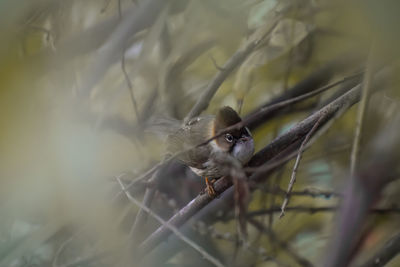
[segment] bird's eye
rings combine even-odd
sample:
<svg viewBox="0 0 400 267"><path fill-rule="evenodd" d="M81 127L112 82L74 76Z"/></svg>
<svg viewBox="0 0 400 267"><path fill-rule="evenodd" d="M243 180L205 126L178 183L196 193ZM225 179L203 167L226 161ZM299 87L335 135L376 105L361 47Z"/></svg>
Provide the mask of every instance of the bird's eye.
<svg viewBox="0 0 400 267"><path fill-rule="evenodd" d="M233 138L234 139L232 135L230 134L226 134L225 137L226 141L230 142L229 143L233 142Z"/></svg>

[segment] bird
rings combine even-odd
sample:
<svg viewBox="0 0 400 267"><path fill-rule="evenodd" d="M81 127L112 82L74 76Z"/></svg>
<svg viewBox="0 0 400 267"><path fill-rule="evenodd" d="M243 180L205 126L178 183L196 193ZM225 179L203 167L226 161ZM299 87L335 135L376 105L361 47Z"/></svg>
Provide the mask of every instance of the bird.
<svg viewBox="0 0 400 267"><path fill-rule="evenodd" d="M217 195L211 182L225 175L222 167L215 163L216 155L222 155L231 156L237 160L243 166L250 160L254 152L254 141L249 129L245 126L239 129L233 129L223 134L220 134L228 127L241 122L242 120L236 111L227 105L218 110L217 115L208 115L196 117L183 124L178 130L168 136L167 141L167 150L170 155L177 155L176 158L198 175L205 178L206 190L210 197Z"/></svg>

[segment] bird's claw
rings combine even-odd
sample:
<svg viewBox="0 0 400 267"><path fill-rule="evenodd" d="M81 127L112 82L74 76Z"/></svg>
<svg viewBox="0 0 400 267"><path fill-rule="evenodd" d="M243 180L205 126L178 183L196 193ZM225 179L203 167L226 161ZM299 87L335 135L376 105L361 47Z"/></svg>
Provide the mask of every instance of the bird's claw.
<svg viewBox="0 0 400 267"><path fill-rule="evenodd" d="M207 187L207 192L209 196L209 197L214 198L215 198L217 194L216 193L215 189L214 189L212 184L208 184Z"/></svg>
<svg viewBox="0 0 400 267"><path fill-rule="evenodd" d="M213 186L213 183L208 180L208 178L205 178L207 188L206 186L206 188L207 192L209 196L209 197L214 198L215 198L217 194Z"/></svg>

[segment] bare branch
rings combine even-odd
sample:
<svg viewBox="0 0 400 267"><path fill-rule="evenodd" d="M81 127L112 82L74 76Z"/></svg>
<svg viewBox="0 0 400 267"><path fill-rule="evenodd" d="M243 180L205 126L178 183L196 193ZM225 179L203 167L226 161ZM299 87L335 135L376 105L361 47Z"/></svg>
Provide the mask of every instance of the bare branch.
<svg viewBox="0 0 400 267"><path fill-rule="evenodd" d="M147 171L140 175L140 176L133 179L132 180L125 188L127 190L128 190L138 182L144 180L145 180L152 176L164 163L164 161L158 163L152 167ZM112 198L112 202L113 201L119 197L122 193L125 193L122 191L120 191Z"/></svg>
<svg viewBox="0 0 400 267"><path fill-rule="evenodd" d="M272 242L276 243L279 247L286 251L300 266L307 267L312 267L313 265L310 261L297 254L289 245L287 242L284 242L278 238L274 232L269 230L263 224L258 221L254 219L249 219L249 222L255 227L262 233L266 234L270 238Z"/></svg>
<svg viewBox="0 0 400 267"><path fill-rule="evenodd" d="M329 104L297 124L284 134L280 136L256 154L252 158L248 165L251 166L258 166L269 160L278 153L306 135L319 118L324 114L326 114L321 124L322 125L327 121L331 119L332 116L340 110L344 111L360 99L361 87L362 86L358 85L349 91ZM375 91L383 88L387 85L391 71L390 69L384 69L375 76L373 86L377 86Z"/></svg>
<svg viewBox="0 0 400 267"><path fill-rule="evenodd" d="M131 245L134 249L137 245L137 241L132 238L133 237L138 237L139 232L144 224L147 218L148 213L142 207L142 206L148 208L149 208L156 192L156 188L146 188L142 204L141 202L141 206L136 216L133 225L129 234L131 238ZM154 176L150 179L154 181L157 177L159 172L158 170L152 175Z"/></svg>
<svg viewBox="0 0 400 267"><path fill-rule="evenodd" d="M211 55L209 55L209 57L212 62L214 66L217 70L222 71L224 70L223 67L219 66L216 61L214 57Z"/></svg>
<svg viewBox="0 0 400 267"><path fill-rule="evenodd" d="M122 71L126 81L128 88L129 94L130 92L130 96L132 103L133 107L137 121L139 122L139 117L140 119L137 103L134 95L132 83L126 70L125 63L125 48L122 54L121 65Z"/></svg>
<svg viewBox="0 0 400 267"><path fill-rule="evenodd" d="M201 114L201 112L207 108L212 98L218 90L220 86L229 75L233 71L243 62L273 30L279 21L280 17L279 15L273 24L270 26L266 33L259 38L253 41L249 42L245 48L241 49L234 53L230 59L226 62L222 68L214 77L205 90L205 91L186 117L184 121L186 122L195 117Z"/></svg>
<svg viewBox="0 0 400 267"><path fill-rule="evenodd" d="M296 178L297 170L300 164L301 157L303 153L305 146L311 137L319 126L319 125L324 118L326 114L321 114L323 115L319 118L310 131L306 136L299 149L298 153L292 173L290 181L288 187L281 209L281 213L279 217L282 218L284 215L286 206L287 206L289 202L289 198L295 182Z"/></svg>
<svg viewBox="0 0 400 267"><path fill-rule="evenodd" d="M244 117L244 120L258 112L263 108L274 105L277 103L281 102L300 96L317 89L326 84L333 75L340 70L342 71L351 67L360 62L360 57L354 55L358 54L353 51L350 51L333 60L314 72L291 88L286 91L282 94L270 100L266 103L257 108L252 112L248 114ZM247 126L251 129L257 128L262 123L276 115L279 110L274 110L274 111L264 115L253 121ZM338 96L342 95L357 84L349 83L345 85L345 90ZM335 99L330 99L330 100L320 107L327 105ZM353 80L357 82L357 78Z"/></svg>
<svg viewBox="0 0 400 267"><path fill-rule="evenodd" d="M62 242L62 243L57 250L53 259L52 263L52 267L58 267L58 259L62 252L65 248L73 239L79 232L77 232L77 233L69 237L69 238Z"/></svg>
<svg viewBox="0 0 400 267"><path fill-rule="evenodd" d="M298 205L300 206L292 206L286 207L285 211L287 212L304 213L308 213L312 214L322 212L335 212L340 208L337 206L328 206L316 207L304 206ZM281 207L279 206L275 206L270 208L254 211L248 212L246 216L250 218L253 217L261 216L273 213L277 213L281 212ZM387 208L376 208L369 210L373 213L378 214L399 214L400 212L400 207L391 207ZM229 217L226 219L230 219L234 217Z"/></svg>
<svg viewBox="0 0 400 267"><path fill-rule="evenodd" d="M360 267L383 267L389 262L397 255L400 253L400 233L398 233L387 241L381 249L369 259L364 263L359 266Z"/></svg>
<svg viewBox="0 0 400 267"><path fill-rule="evenodd" d="M169 224L179 227L191 217L198 211L213 200L208 194L201 194L191 201L170 219L168 220ZM164 239L169 235L170 231L164 227L160 227L147 238L139 247L139 255L144 255L155 247L158 243ZM214 183L214 188L218 196L224 191L231 186L231 182L226 179L221 179Z"/></svg>
<svg viewBox="0 0 400 267"><path fill-rule="evenodd" d="M290 195L293 196L308 196L314 198L321 197L323 198L340 197L340 194L336 192L330 191L322 190L315 188L306 188L306 189L299 191L291 191ZM270 189L264 189L263 192L276 195L285 195L286 191L278 186L276 186Z"/></svg>
<svg viewBox="0 0 400 267"><path fill-rule="evenodd" d="M116 55L122 51L127 40L143 29L152 25L164 7L169 1L167 0L150 0L145 2L138 8L134 8L131 14L122 17L121 21L107 39L100 49L99 56L95 58L90 71L90 75L88 75L82 86L82 92L84 95L88 95L93 86L101 79L108 68L114 61L113 59Z"/></svg>
<svg viewBox="0 0 400 267"><path fill-rule="evenodd" d="M240 242L234 235L229 232L223 233L211 226L206 226L203 222L199 222L193 225L194 230L198 232L203 235L206 234L216 239L222 240L233 243L236 245L240 246L241 249L246 250L252 253L261 258L262 261L271 261L276 263L280 266L288 266L288 265L269 255L268 255L266 250L262 247L256 247L248 242L244 241L245 242Z"/></svg>
<svg viewBox="0 0 400 267"><path fill-rule="evenodd" d="M371 83L373 76L373 62L374 44L372 44L370 50L369 58L368 58L366 70L362 84L362 90L361 99L358 111L356 122L356 126L353 144L351 153L350 170L350 175L354 175L356 169L358 164L357 159L358 161L358 156L360 148L361 140L361 135L363 127L365 115L369 100Z"/></svg>
<svg viewBox="0 0 400 267"><path fill-rule="evenodd" d="M142 203L134 198L126 189L123 184L119 178L116 179L119 183L122 189L125 193L129 200L136 205L146 212L164 226L169 229L178 237L184 242L190 246L202 255L205 259L209 261L213 264L218 267L224 267L224 266L219 260L215 258L207 252L201 247L197 244L185 236L175 227L168 222L164 220L150 209L146 206L142 205Z"/></svg>
<svg viewBox="0 0 400 267"><path fill-rule="evenodd" d="M105 0L104 5L101 9L101 11L99 12L104 13L107 9L108 7L111 2L111 0Z"/></svg>
<svg viewBox="0 0 400 267"><path fill-rule="evenodd" d="M400 140L398 137L398 130L400 127L400 116L396 116L381 132L379 136L371 144L366 152L366 157L363 165L349 181L345 189L338 219L336 233L330 245L329 253L327 255L324 266L330 267L337 266L344 266L348 265L354 255L353 252L357 251L357 248L360 244L361 230L365 224L371 206L378 201L384 187L396 177L397 173L393 168L400 159L400 154L397 149L400 144Z"/></svg>
<svg viewBox="0 0 400 267"><path fill-rule="evenodd" d="M218 137L230 131L241 128L245 126L249 126L253 125L253 123L257 121L261 121L263 117L268 117L269 114L274 113L278 110L280 110L290 105L292 105L304 100L310 98L347 81L353 79L358 78L361 74L356 74L351 76L345 77L340 80L327 85L310 92L304 94L281 102L276 103L272 105L261 108L257 112L253 112L252 115L248 116L240 122L224 129L215 135L198 146L204 145Z"/></svg>

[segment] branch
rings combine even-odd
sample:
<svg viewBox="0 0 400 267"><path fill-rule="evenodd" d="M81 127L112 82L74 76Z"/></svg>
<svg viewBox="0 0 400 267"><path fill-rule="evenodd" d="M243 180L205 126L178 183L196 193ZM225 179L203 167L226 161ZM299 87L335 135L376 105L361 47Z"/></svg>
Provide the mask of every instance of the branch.
<svg viewBox="0 0 400 267"><path fill-rule="evenodd" d="M108 68L114 61L114 56L122 51L128 39L130 38L140 31L152 25L160 13L169 1L167 0L150 0L145 2L138 8L134 8L132 13L123 17L118 25L110 35L99 50L99 54L91 64L90 75L85 76L88 78L83 82L82 88L82 92L84 95L88 95L91 89L104 75Z"/></svg>
<svg viewBox="0 0 400 267"><path fill-rule="evenodd" d="M125 47L122 53L121 64L121 68L127 84L131 100L135 114L136 118L139 124L139 113L138 109L137 102L134 95L133 86L128 74L126 70L125 61L125 49L126 51Z"/></svg>
<svg viewBox="0 0 400 267"><path fill-rule="evenodd" d="M289 245L288 243L278 239L275 233L267 228L261 223L258 221L254 219L249 219L249 222L255 227L262 233L266 234L271 240L271 242L276 243L279 247L287 252L300 266L307 267L312 267L313 265L311 262L297 254Z"/></svg>
<svg viewBox="0 0 400 267"><path fill-rule="evenodd" d="M306 188L306 189L299 191L293 191L289 194L292 196L308 196L314 198L320 197L325 198L338 197L342 196L339 193L331 191L322 190L315 188ZM273 186L275 187L264 189L260 189L265 193L276 195L285 195L287 191L283 189L278 186Z"/></svg>
<svg viewBox="0 0 400 267"><path fill-rule="evenodd" d="M242 121L238 123L228 127L222 130L214 136L210 138L204 142L198 145L199 146L204 145L230 131L240 129L246 126L251 127L256 122L260 122L271 115L276 113L276 111L281 110L291 105L295 104L299 102L317 95L330 89L338 85L346 82L350 80L358 78L362 74L356 74L351 76L345 77L340 80L327 85L310 92L304 94L284 101L280 102L261 108L256 112L254 112L250 115L245 117Z"/></svg>
<svg viewBox="0 0 400 267"><path fill-rule="evenodd" d="M46 49L42 51L37 55L32 58L31 65L37 64L37 60L44 58L48 58L52 62L63 62L65 65L65 61L90 52L97 49L106 41L109 36L115 29L120 21L119 15L117 15L98 23L91 27L76 34L60 40L57 46L57 54L51 49ZM123 12L122 17L131 16L136 13L137 7L129 7ZM143 29L147 27L144 24Z"/></svg>
<svg viewBox="0 0 400 267"><path fill-rule="evenodd" d="M180 80L185 69L198 59L200 56L213 47L216 43L215 38L207 38L197 43L191 47L185 50L180 52L179 58L171 57L173 56L168 57L166 63L163 67L161 71L161 75L159 81L159 91L166 94L167 105L169 105L171 110L173 110L179 113L181 102L185 100L182 97L182 91L176 89L181 87L178 85L182 82Z"/></svg>
<svg viewBox="0 0 400 267"><path fill-rule="evenodd" d="M215 258L194 242L182 234L177 228L173 226L168 222L164 220L150 209L139 201L134 198L126 189L120 179L116 178L119 183L123 191L125 192L128 199L142 210L143 210L155 219L165 227L169 229L178 237L184 242L190 246L202 255L205 259L209 261L213 264L218 267L224 267L224 266L219 260Z"/></svg>
<svg viewBox="0 0 400 267"><path fill-rule="evenodd" d="M337 206L330 206L314 207L304 206L298 205L300 206L296 206L286 207L285 211L287 212L304 213L308 213L312 214L322 212L334 212L338 210L340 208ZM280 206L275 206L270 208L249 212L247 213L247 217L249 218L261 216L268 214L274 213L278 213L282 210ZM370 210L371 213L380 214L388 214L392 213L395 214L399 214L400 212L400 207L391 207L389 208L375 208ZM228 216L227 220L231 219L234 217L232 216Z"/></svg>
<svg viewBox="0 0 400 267"><path fill-rule="evenodd" d="M393 166L397 166L400 156L398 149L400 145L400 139L398 135L398 130L400 127L400 117L398 114L381 132L375 140L371 144L365 154L365 159L363 165L349 181L345 189L343 196L340 213L336 224L337 228L324 264L325 267L342 266L347 266L351 260L354 252L360 244L361 230L365 224L371 206L378 201L384 187L394 179L397 174Z"/></svg>
<svg viewBox="0 0 400 267"><path fill-rule="evenodd" d="M251 166L258 166L269 160L291 144L301 139L310 131L313 126L323 114L326 114L324 118L321 122L321 126L325 123L330 120L333 115L343 108L347 109L360 100L361 86L359 84L343 95L313 114L297 124L284 134L278 137L252 157L248 165ZM373 84L375 91L376 91L382 88L386 85L391 73L391 69L384 69L375 75Z"/></svg>
<svg viewBox="0 0 400 267"><path fill-rule="evenodd" d="M282 94L272 99L266 103L257 108L252 112L246 115L243 120L245 120L257 113L260 109L265 108L290 99L297 97L301 95L306 94L320 87L331 79L338 70L342 71L356 64L360 61L360 56L354 56L354 51L351 51L335 59L328 63L318 70L314 72L291 88L286 91ZM251 122L248 126L251 129L257 128L259 126L264 122L269 119L274 117L282 109L274 110ZM352 83L348 83L345 87L345 91L341 95L348 91L349 89L353 88L356 84ZM324 106L332 101L333 99L324 105Z"/></svg>
<svg viewBox="0 0 400 267"><path fill-rule="evenodd" d="M145 207L148 208L152 205L151 204L156 192L156 188L151 188L147 187L139 210L135 217L135 219L129 234L132 248L134 248L137 246L136 244L139 239L138 236L139 235L142 228L147 219L148 212L146 210L141 207ZM151 179L153 181L157 179L159 171L156 171ZM124 192L127 194L127 191ZM125 187L124 190L126 190Z"/></svg>
<svg viewBox="0 0 400 267"><path fill-rule="evenodd" d="M360 104L358 109L354 139L351 154L350 168L350 172L351 176L353 176L357 167L358 162L357 161L360 148L361 140L361 135L365 118L365 113L368 105L370 93L371 82L373 74L373 70L374 44L372 44L367 64L366 71L362 84L362 94Z"/></svg>
<svg viewBox="0 0 400 267"><path fill-rule="evenodd" d="M163 161L161 161L142 174L140 176L133 179L130 182L125 188L125 190L128 190L140 181L145 180L146 180L154 174L165 162ZM112 202L125 192L124 191L120 191L112 198Z"/></svg>
<svg viewBox="0 0 400 267"><path fill-rule="evenodd" d="M270 26L266 33L259 38L255 40L248 43L244 49L240 49L232 55L232 56L217 73L209 84L200 98L189 112L184 121L186 122L195 117L201 114L201 112L207 108L211 100L221 85L229 75L232 72L242 63L273 30L278 23L281 16L278 17Z"/></svg>
<svg viewBox="0 0 400 267"><path fill-rule="evenodd" d="M385 243L383 247L374 255L363 264L362 264L358 267L380 267L384 266L393 259L396 255L400 253L400 233L398 233Z"/></svg>
<svg viewBox="0 0 400 267"><path fill-rule="evenodd" d="M301 157L305 148L305 146L310 138L314 133L325 116L325 114L322 114L322 115L314 125L310 131L306 136L299 149L298 153L292 173L291 177L285 197L282 205L281 210L280 219L284 216L286 206L288 205L289 201L289 197L294 185L296 178L297 170L300 164Z"/></svg>
<svg viewBox="0 0 400 267"><path fill-rule="evenodd" d="M170 219L168 221L169 224L178 227L180 226L189 219L196 213L210 202L213 200L208 194L200 194L195 198L191 201ZM138 255L144 255L153 249L157 244L165 239L171 232L165 227L161 226L154 232L139 246L139 250ZM231 186L231 182L227 179L223 178L214 183L214 188L217 195L219 195Z"/></svg>
<svg viewBox="0 0 400 267"><path fill-rule="evenodd" d="M278 264L278 266L289 266L281 262L277 259L273 257L268 255L266 250L262 247L255 247L253 242L240 241L235 235L229 232L224 233L217 230L212 226L208 226L203 222L200 221L192 225L194 230L202 235L207 235L212 238L226 241L232 243L240 248L240 249L249 251L249 252L253 253L256 258L253 259L253 262L257 261L259 257L263 261L272 261ZM252 266L252 263L248 262L248 266Z"/></svg>

